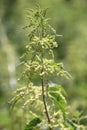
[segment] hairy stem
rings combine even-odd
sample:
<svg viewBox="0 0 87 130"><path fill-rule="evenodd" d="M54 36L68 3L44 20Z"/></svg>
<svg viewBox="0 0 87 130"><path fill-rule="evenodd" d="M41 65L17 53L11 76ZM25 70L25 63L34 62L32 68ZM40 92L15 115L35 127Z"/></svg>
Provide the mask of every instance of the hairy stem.
<svg viewBox="0 0 87 130"><path fill-rule="evenodd" d="M49 124L51 123L51 122L48 111L46 102L45 95L44 82L43 75L41 79L42 89L42 94L44 107L46 116ZM42 22L42 29L41 40L42 38L43 36L44 38L44 27ZM42 54L42 64L43 62L43 58L45 54L44 53L43 51ZM50 128L49 126L49 130L53 130ZM43 73L43 68L42 71Z"/></svg>
<svg viewBox="0 0 87 130"><path fill-rule="evenodd" d="M41 81L42 85L42 94L44 106L46 116L49 124L50 124L51 121L49 115L47 108L46 99L45 101L45 96L44 91L45 93L44 86L44 81L42 77ZM49 126L49 130L53 130L50 128Z"/></svg>

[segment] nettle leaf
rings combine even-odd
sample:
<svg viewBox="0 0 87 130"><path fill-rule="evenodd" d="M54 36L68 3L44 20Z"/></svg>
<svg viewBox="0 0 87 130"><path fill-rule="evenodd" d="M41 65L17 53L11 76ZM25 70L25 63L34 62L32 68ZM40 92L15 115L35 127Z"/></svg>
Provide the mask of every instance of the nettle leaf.
<svg viewBox="0 0 87 130"><path fill-rule="evenodd" d="M55 85L53 86L49 86L49 90L52 91L59 91L66 96L67 96L67 94L63 87L60 85Z"/></svg>
<svg viewBox="0 0 87 130"><path fill-rule="evenodd" d="M33 130L36 125L37 127L37 123L38 125L41 121L41 119L37 117L33 119L26 125L24 130Z"/></svg>
<svg viewBox="0 0 87 130"><path fill-rule="evenodd" d="M12 111L15 105L20 99L20 97L18 96L14 97L10 102L11 106L10 104L10 111Z"/></svg>
<svg viewBox="0 0 87 130"><path fill-rule="evenodd" d="M63 114L64 120L66 116L66 101L62 94L57 92L51 91L49 93L51 96L53 100L54 98L54 101L56 101L61 110Z"/></svg>
<svg viewBox="0 0 87 130"><path fill-rule="evenodd" d="M71 120L67 118L65 124L66 127L70 128L70 130L77 130L78 129L75 123L71 121Z"/></svg>

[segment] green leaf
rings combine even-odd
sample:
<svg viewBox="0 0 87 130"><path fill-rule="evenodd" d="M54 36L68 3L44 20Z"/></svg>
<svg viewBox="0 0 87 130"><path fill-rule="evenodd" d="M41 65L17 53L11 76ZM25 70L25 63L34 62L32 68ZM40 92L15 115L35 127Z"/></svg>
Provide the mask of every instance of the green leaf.
<svg viewBox="0 0 87 130"><path fill-rule="evenodd" d="M37 117L35 118L29 122L30 123L26 125L24 130L33 130L34 127L41 122L41 119Z"/></svg>
<svg viewBox="0 0 87 130"><path fill-rule="evenodd" d="M20 98L21 97L17 96L16 97L12 99L10 107L10 113L12 111L15 105L20 99Z"/></svg>
<svg viewBox="0 0 87 130"><path fill-rule="evenodd" d="M53 86L49 86L49 90L54 91L58 91L62 92L66 97L67 95L67 94L63 87L60 85L55 85Z"/></svg>
<svg viewBox="0 0 87 130"><path fill-rule="evenodd" d="M69 129L70 127L70 130L77 130L76 124L71 121L71 120L67 118L65 123L65 127L66 125Z"/></svg>
<svg viewBox="0 0 87 130"><path fill-rule="evenodd" d="M52 97L54 100L55 101L59 104L58 105L60 108L63 114L64 120L66 116L66 104L65 99L61 93L53 92L55 91L50 91L49 93Z"/></svg>

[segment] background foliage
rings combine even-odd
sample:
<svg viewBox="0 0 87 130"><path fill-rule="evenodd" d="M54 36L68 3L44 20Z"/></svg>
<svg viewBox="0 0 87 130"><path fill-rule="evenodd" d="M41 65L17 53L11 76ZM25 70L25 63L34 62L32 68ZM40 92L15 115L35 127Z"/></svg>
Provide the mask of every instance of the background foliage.
<svg viewBox="0 0 87 130"><path fill-rule="evenodd" d="M10 114L8 110L9 106L7 102L12 95L13 89L14 91L17 85L17 79L19 76L21 72L21 68L18 66L19 62L19 58L24 51L24 46L29 38L27 38L28 32L23 31L23 27L28 24L27 12L28 14L28 8L34 8L36 4L38 4L42 7L47 7L49 8L48 15L47 17L51 18L50 23L57 31L57 33L62 35L64 36L56 38L56 40L59 44L59 48L55 50L56 57L55 60L59 62L59 61L63 61L67 69L70 73L72 76L72 80L68 81L60 79L57 78L56 81L59 85L61 83L65 88L68 94L67 100L68 100L69 105L71 105L72 110L70 109L72 113L72 118L74 118L76 112L81 110L84 116L87 112L87 49L86 51L87 45L87 35L86 37L87 31L87 14L86 16L87 8L87 1L85 0L0 0L0 130L8 129L7 130L23 129L23 126L21 126L21 122L23 124L24 120L23 115L24 114L21 108L18 110L15 109L13 114ZM87 120L82 121L86 124ZM21 85L20 83L19 88ZM27 114L26 117L27 119Z"/></svg>

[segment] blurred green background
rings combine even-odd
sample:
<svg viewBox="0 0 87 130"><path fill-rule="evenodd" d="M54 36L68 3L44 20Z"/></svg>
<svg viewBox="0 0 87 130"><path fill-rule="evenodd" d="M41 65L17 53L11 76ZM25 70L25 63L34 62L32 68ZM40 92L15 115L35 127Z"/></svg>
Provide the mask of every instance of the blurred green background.
<svg viewBox="0 0 87 130"><path fill-rule="evenodd" d="M85 115L87 114L87 1L85 0L0 0L0 130L22 130L24 121L22 111L16 110L17 115L14 114L16 113L10 114L9 111L9 107L8 102L11 98L12 96L12 92L16 89L17 85L17 75L20 75L21 69L17 67L17 63L19 62L19 58L22 54L24 51L24 45L27 43L28 39L27 35L28 35L23 29L24 26L28 24L28 20L27 15L29 7L30 8L35 8L35 5L38 4L42 7L47 7L49 8L47 16L49 18L51 18L50 23L55 29L56 30L58 34L62 35L62 37L55 38L58 42L59 46L58 48L54 50L55 54L55 60L58 62L63 62L65 66L65 67L72 76L72 79L68 81L64 79L59 79L57 78L55 79L58 84L62 84L65 88L68 94L67 101L68 99L68 104L71 105L70 111L75 112L76 110L83 111L84 116ZM87 124L87 120L83 122Z"/></svg>

